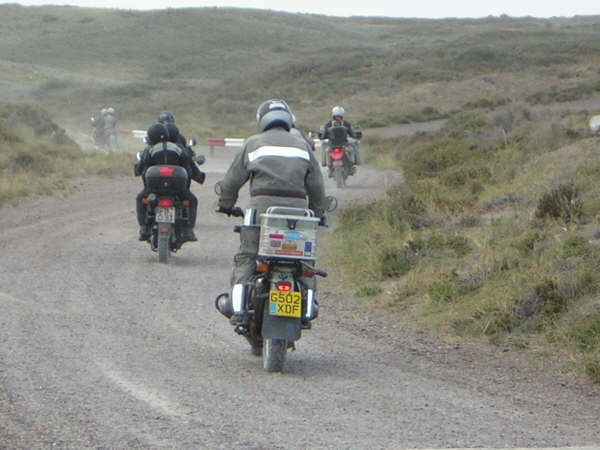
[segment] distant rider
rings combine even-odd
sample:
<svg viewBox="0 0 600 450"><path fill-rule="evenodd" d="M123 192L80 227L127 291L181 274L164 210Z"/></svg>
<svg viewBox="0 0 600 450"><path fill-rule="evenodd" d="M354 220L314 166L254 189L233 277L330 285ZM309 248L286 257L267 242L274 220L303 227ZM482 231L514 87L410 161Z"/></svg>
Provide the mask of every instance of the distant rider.
<svg viewBox="0 0 600 450"><path fill-rule="evenodd" d="M330 150L337 146L342 146L347 148L350 152L353 164L360 165L360 159L358 146L350 145L348 141L347 136L351 137L358 140L362 138L362 132L353 130L350 122L344 120L345 109L341 106L335 106L331 111L332 118L322 127L322 131L319 136L321 140L329 139L329 144L327 154L328 155ZM326 163L331 171L331 162L328 157Z"/></svg>
<svg viewBox="0 0 600 450"><path fill-rule="evenodd" d="M116 130L116 122L117 122L115 109L113 107L109 107L103 111L102 118L102 125L105 133L105 137Z"/></svg>
<svg viewBox="0 0 600 450"><path fill-rule="evenodd" d="M193 153L189 147L180 145L180 134L178 128L172 123L158 123L147 129L147 146L144 150L140 160L135 166L135 176L142 176L148 167L167 163L171 165L180 165L186 169L190 178L201 184L205 181L205 173L199 170L193 158ZM183 199L190 201L190 214L188 226L182 229L182 238L184 242L197 240L193 230L196 222L198 200L190 190L190 182L189 182L183 195ZM138 222L140 226L139 241L146 241L151 235L151 228L146 222L146 207L141 201L151 193L145 185L143 190L139 193L136 199L136 207ZM166 142L175 144L176 152L167 151Z"/></svg>
<svg viewBox="0 0 600 450"><path fill-rule="evenodd" d="M98 146L104 146L104 116L106 112L106 108L102 108L99 113L99 114L92 116L90 120L91 124L94 128L93 136L95 145Z"/></svg>
<svg viewBox="0 0 600 450"><path fill-rule="evenodd" d="M239 214L239 208L235 208L239 190L249 181L250 198L240 236L240 251L235 255L231 283L232 291L239 292L245 297L252 285L259 242L259 229L251 225L259 225L259 216L272 206L308 208L314 211L317 217L323 217L326 206L324 184L320 168L309 143L304 139L291 133L294 121L293 114L285 101L280 99L271 99L262 103L258 108L256 117L260 133L248 138L235 158L222 181L217 211L229 214ZM225 315L230 317L233 310L230 294L222 294L217 298L216 307ZM232 324L245 324L245 314L231 316ZM314 278L302 278L304 284L309 288L314 289Z"/></svg>

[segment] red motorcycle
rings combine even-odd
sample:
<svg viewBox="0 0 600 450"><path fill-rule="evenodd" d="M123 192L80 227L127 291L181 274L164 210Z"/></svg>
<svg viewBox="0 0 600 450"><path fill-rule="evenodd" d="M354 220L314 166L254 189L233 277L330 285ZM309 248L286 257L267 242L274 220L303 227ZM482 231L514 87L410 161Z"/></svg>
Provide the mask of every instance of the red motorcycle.
<svg viewBox="0 0 600 450"><path fill-rule="evenodd" d="M351 157L348 151L345 147L335 147L329 151L330 166L330 176L335 178L337 188L341 188L345 186L347 177L355 173L355 167L352 162Z"/></svg>

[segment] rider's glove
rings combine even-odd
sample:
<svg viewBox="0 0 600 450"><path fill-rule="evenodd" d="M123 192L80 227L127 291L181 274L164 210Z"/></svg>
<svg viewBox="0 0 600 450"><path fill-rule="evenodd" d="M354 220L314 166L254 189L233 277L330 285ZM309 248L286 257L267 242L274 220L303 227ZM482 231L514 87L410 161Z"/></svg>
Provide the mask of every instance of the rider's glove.
<svg viewBox="0 0 600 450"><path fill-rule="evenodd" d="M319 225L327 227L328 225L327 221L327 217L323 215L323 216L320 217Z"/></svg>
<svg viewBox="0 0 600 450"><path fill-rule="evenodd" d="M206 174L204 172L200 171L199 170L199 174L194 177L193 179L200 184L203 184L206 178Z"/></svg>

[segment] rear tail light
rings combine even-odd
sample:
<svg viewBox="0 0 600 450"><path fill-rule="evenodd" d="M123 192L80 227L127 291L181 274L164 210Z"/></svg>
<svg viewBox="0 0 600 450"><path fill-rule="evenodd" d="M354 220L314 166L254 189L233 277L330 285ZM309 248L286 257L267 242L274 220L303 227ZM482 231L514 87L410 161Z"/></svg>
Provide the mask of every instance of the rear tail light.
<svg viewBox="0 0 600 450"><path fill-rule="evenodd" d="M167 208L169 207L173 207L173 202L171 199L167 198L160 200L159 205L161 207Z"/></svg>
<svg viewBox="0 0 600 450"><path fill-rule="evenodd" d="M281 292L289 292L292 290L292 286L290 282L281 282L277 283L277 290Z"/></svg>
<svg viewBox="0 0 600 450"><path fill-rule="evenodd" d="M173 167L159 167L159 173L161 177L172 177L174 176L175 168Z"/></svg>
<svg viewBox="0 0 600 450"><path fill-rule="evenodd" d="M338 148L334 148L334 149L331 153L331 159L336 160L342 159L344 155L344 153L343 149Z"/></svg>

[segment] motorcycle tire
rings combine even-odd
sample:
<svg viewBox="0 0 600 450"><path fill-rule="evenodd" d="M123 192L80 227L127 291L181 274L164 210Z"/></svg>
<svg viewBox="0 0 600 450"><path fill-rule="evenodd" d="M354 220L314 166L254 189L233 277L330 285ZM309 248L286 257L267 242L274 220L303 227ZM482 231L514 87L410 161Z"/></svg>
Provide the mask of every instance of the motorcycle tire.
<svg viewBox="0 0 600 450"><path fill-rule="evenodd" d="M161 227L159 223L158 240L158 253L159 263L165 264L168 263L170 251L170 230L168 233L164 233L160 232Z"/></svg>
<svg viewBox="0 0 600 450"><path fill-rule="evenodd" d="M264 341L262 350L263 360L263 367L266 372L282 372L287 351L287 340L283 339L266 338Z"/></svg>
<svg viewBox="0 0 600 450"><path fill-rule="evenodd" d="M343 171L343 167L336 167L334 171L335 179L337 188L343 188L345 183Z"/></svg>

